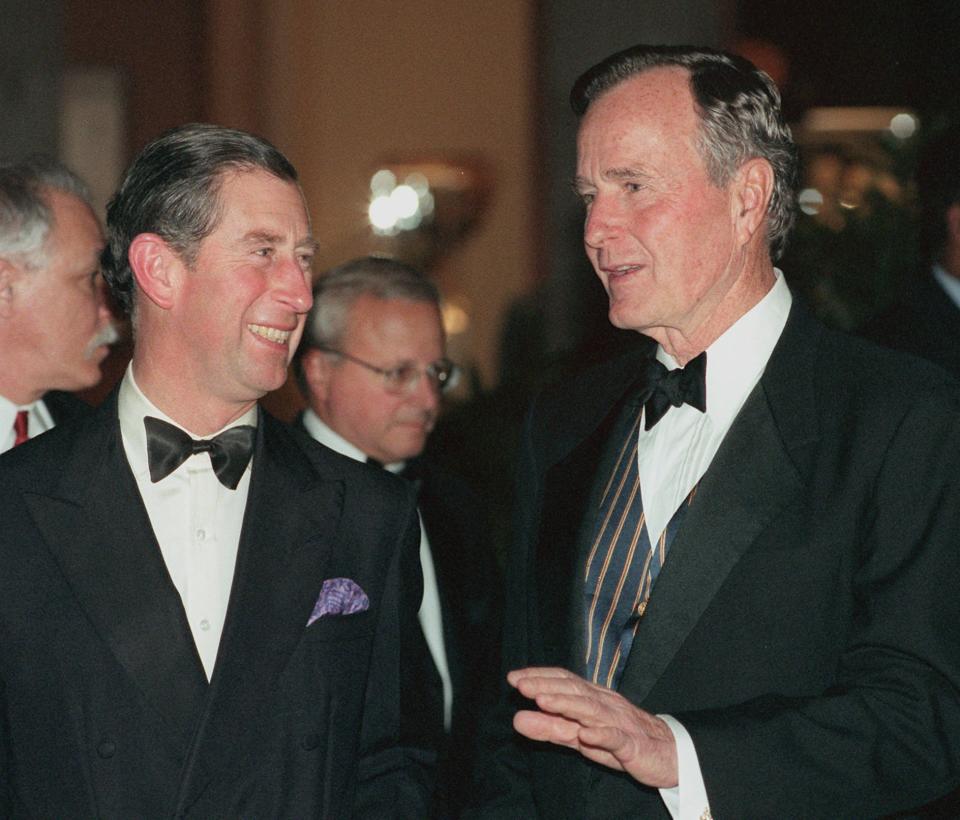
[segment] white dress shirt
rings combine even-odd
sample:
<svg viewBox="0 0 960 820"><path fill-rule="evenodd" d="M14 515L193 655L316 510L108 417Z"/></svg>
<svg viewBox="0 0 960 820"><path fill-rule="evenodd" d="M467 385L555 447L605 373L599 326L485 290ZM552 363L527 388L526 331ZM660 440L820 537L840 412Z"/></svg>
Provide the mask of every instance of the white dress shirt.
<svg viewBox="0 0 960 820"><path fill-rule="evenodd" d="M41 399L27 405L16 405L0 395L0 454L13 448L15 440L14 423L17 413L22 410L28 411L28 436L32 438L52 428L54 423L49 411Z"/></svg>
<svg viewBox="0 0 960 820"><path fill-rule="evenodd" d="M438 585L429 540L421 515L420 520L420 558L423 580L423 596L418 617L427 645L442 682L445 730L449 732L451 724L453 693L443 636L443 626ZM365 462L368 455L334 431L319 418L315 412L308 408L303 413L303 426L315 440L341 454L358 461ZM383 465L385 469L396 474L402 471L405 461Z"/></svg>
<svg viewBox="0 0 960 820"><path fill-rule="evenodd" d="M643 507L651 544L655 544L672 516L706 472L737 414L758 382L786 323L792 302L792 297L781 272L775 269L776 280L770 291L707 349L706 386L706 412L702 413L689 405L671 408L649 432L640 427L638 446L638 464L641 482ZM668 715L659 715L667 722L677 742L679 787L659 790L674 820L697 820L709 811L706 791L692 739L680 723ZM657 357L669 370L677 367L677 362L658 346Z"/></svg>
<svg viewBox="0 0 960 820"><path fill-rule="evenodd" d="M212 678L230 593L252 469L252 459L235 490L224 487L214 473L208 453L194 454L169 475L155 484L150 480L144 416L152 416L184 429L160 410L145 396L136 383L131 363L127 369L119 390L118 407L122 440L127 459L136 481L170 577L181 598L194 641L208 680ZM256 406L223 429L246 424L257 426L257 410Z"/></svg>

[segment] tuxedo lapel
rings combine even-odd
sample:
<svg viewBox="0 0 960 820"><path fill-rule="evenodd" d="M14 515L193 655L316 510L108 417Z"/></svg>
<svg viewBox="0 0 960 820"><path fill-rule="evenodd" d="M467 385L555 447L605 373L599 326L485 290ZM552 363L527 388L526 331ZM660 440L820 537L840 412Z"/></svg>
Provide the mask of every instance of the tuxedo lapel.
<svg viewBox="0 0 960 820"><path fill-rule="evenodd" d="M327 572L343 505L343 486L340 480L321 480L304 453L275 420L262 413L253 464L253 471L229 605L213 676L209 700L181 794L180 809L188 808L212 780L229 783L231 764L239 764L235 751L237 727L266 708L276 681L306 630L307 623Z"/></svg>
<svg viewBox="0 0 960 820"><path fill-rule="evenodd" d="M169 576L123 450L116 413L116 393L76 432L75 445L60 471L61 481L48 495L35 494L26 498L33 518L88 618L158 717L158 732L182 755L200 713L207 685L178 594Z"/></svg>
<svg viewBox="0 0 960 820"><path fill-rule="evenodd" d="M619 688L636 703L642 702L693 629L736 563L784 507L797 499L803 488L805 454L816 436L809 422L814 416L813 364L814 360L808 316L796 305L761 380L736 418L703 479L674 540L639 627Z"/></svg>

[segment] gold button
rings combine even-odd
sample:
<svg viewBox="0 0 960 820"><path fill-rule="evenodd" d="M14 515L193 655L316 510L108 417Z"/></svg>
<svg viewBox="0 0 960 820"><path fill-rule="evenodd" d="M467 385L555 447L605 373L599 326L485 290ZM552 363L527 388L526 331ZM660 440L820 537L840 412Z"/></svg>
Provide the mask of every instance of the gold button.
<svg viewBox="0 0 960 820"><path fill-rule="evenodd" d="M640 616L644 615L647 605L647 601L645 600L640 602L638 606L637 611Z"/></svg>

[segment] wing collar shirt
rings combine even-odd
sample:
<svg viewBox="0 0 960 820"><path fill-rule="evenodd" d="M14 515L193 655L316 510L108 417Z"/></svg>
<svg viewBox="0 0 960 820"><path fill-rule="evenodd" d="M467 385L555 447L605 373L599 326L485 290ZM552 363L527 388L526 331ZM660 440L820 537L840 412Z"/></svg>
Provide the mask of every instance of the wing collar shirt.
<svg viewBox="0 0 960 820"><path fill-rule="evenodd" d="M736 416L759 381L772 352L784 329L792 302L792 297L781 272L775 269L775 282L770 291L707 349L706 388L706 412L702 413L689 405L673 408L648 432L639 425L638 460L643 507L651 543L656 544L662 532L682 502L705 474ZM680 723L668 715L660 715L669 725L677 741L679 788L659 790L674 820L686 820L710 816L706 791L692 739ZM659 346L656 357L670 370L679 365Z"/></svg>
<svg viewBox="0 0 960 820"><path fill-rule="evenodd" d="M9 450L14 446L15 437L14 424L17 413L25 409L28 413L28 436L32 438L52 428L54 423L49 411L41 399L27 405L16 405L0 395L0 450L0 454Z"/></svg>
<svg viewBox="0 0 960 820"><path fill-rule="evenodd" d="M443 635L443 626L438 584L428 536L421 517L420 524L420 560L423 578L423 596L418 617L432 659L441 679L444 705L444 726L448 732L451 726L453 694ZM365 462L368 455L334 431L320 419L314 411L308 408L303 412L303 426L315 440L341 454L358 461ZM396 474L402 472L405 462L397 462L384 465L384 469Z"/></svg>
<svg viewBox="0 0 960 820"><path fill-rule="evenodd" d="M155 484L150 480L144 416L152 416L184 429L160 410L145 396L136 383L131 363L126 372L117 397L122 440L127 459L135 478L170 577L180 596L198 653L209 681L212 677L226 614L252 471L252 459L235 490L224 487L215 475L207 452L193 455L169 475ZM256 406L222 429L242 425L257 425L257 410Z"/></svg>

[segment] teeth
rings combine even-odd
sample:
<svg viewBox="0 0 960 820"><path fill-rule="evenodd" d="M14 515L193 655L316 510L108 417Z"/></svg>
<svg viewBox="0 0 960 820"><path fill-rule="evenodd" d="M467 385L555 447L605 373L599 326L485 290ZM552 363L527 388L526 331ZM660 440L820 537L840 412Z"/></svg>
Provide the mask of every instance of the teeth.
<svg viewBox="0 0 960 820"><path fill-rule="evenodd" d="M285 344L291 335L291 331L278 330L280 329L254 324L249 324L248 327L253 333L273 342Z"/></svg>

